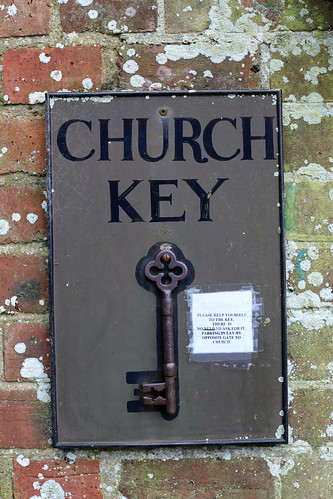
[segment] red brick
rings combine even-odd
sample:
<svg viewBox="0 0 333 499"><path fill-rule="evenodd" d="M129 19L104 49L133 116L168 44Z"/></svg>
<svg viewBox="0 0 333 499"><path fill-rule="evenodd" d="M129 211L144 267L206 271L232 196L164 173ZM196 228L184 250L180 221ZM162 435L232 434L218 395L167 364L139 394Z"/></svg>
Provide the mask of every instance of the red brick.
<svg viewBox="0 0 333 499"><path fill-rule="evenodd" d="M124 32L141 32L154 31L157 26L157 2L153 0L95 0L87 6L82 6L75 0L68 0L68 2L60 5L61 22L64 32L83 32L89 30L110 34Z"/></svg>
<svg viewBox="0 0 333 499"><path fill-rule="evenodd" d="M23 448L41 448L47 446L47 441L50 437L49 432L50 423L49 418L49 409L47 405L37 400L36 391L30 390L17 390L9 392L0 391L0 448L16 447Z"/></svg>
<svg viewBox="0 0 333 499"><path fill-rule="evenodd" d="M39 173L43 172L45 168L46 157L45 144L45 120L40 117L19 117L10 118L0 117L0 125L1 129L0 142L0 173L6 173L19 171Z"/></svg>
<svg viewBox="0 0 333 499"><path fill-rule="evenodd" d="M189 497L197 497L201 499L210 499L214 497L237 497L237 499L268 499L274 496L274 490L273 479L265 462L260 459L243 458L226 461L222 460L207 459L172 461L149 460L145 461L125 461L123 465L123 472L119 488L120 492L128 499L138 499L171 497L175 499L181 499Z"/></svg>
<svg viewBox="0 0 333 499"><path fill-rule="evenodd" d="M44 102L44 92L53 92L65 89L71 91L84 91L83 81L88 79L88 83L92 82L91 88L85 88L94 91L100 90L102 66L100 46L90 45L59 48L51 48L47 47L43 49L33 48L23 48L15 50L7 50L3 57L3 91L5 103L29 103ZM57 80L61 75L61 81ZM39 92L36 97L35 92Z"/></svg>
<svg viewBox="0 0 333 499"><path fill-rule="evenodd" d="M163 61L165 54L163 46L146 46L134 45L135 55L128 56L128 46L125 51L120 51L120 56L116 64L121 68L120 79L120 85L122 89L132 88L150 89L152 84L155 84L155 89L185 90L198 89L212 90L217 89L251 89L260 86L258 59L247 56L240 62L225 60L221 63L214 63L208 58L202 55L189 59L180 59L176 61L168 60L162 64L157 63L156 57ZM141 86L133 85L132 76L139 76L143 78ZM135 61L124 66L128 60ZM134 73L135 63L139 66ZM131 72L125 71L128 65Z"/></svg>
<svg viewBox="0 0 333 499"><path fill-rule="evenodd" d="M26 358L37 358L41 360L43 364L45 373L50 377L50 353L48 328L45 324L37 323L14 323L5 325L4 365L5 363L5 377L6 381L17 381L15 380L27 381L20 373L23 363ZM16 345L21 343L25 345L26 350L19 354L14 348Z"/></svg>
<svg viewBox="0 0 333 499"><path fill-rule="evenodd" d="M50 31L50 6L51 2L46 0L36 0L32 1L22 0L2 0L1 5L5 7L0 12L0 37L48 34Z"/></svg>
<svg viewBox="0 0 333 499"><path fill-rule="evenodd" d="M77 459L72 465L63 460L56 460L47 459L39 461L30 461L29 466L23 467L15 460L14 463L14 499L29 499L33 496L52 497L71 497L72 499L91 498L102 498L103 496L100 490L99 462L96 460Z"/></svg>
<svg viewBox="0 0 333 499"><path fill-rule="evenodd" d="M42 203L46 203L45 195L43 193L42 188L26 186L27 187L6 187L0 188L0 229L0 243L24 242L40 240L47 235L46 216L46 212L42 207Z"/></svg>
<svg viewBox="0 0 333 499"><path fill-rule="evenodd" d="M46 310L48 298L47 287L47 265L45 256L27 255L0 255L0 273L1 277L0 296L0 311L12 313L16 311L31 313L42 312Z"/></svg>

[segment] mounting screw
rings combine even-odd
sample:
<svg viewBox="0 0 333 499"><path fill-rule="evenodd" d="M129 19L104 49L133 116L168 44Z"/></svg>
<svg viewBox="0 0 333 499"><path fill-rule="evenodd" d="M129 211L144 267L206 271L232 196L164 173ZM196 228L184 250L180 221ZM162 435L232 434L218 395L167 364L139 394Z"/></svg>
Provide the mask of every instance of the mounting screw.
<svg viewBox="0 0 333 499"><path fill-rule="evenodd" d="M168 109L164 107L163 107L159 110L159 114L162 116L166 116L168 112Z"/></svg>
<svg viewBox="0 0 333 499"><path fill-rule="evenodd" d="M166 253L164 255L163 253L162 259L163 261L168 262L170 261L170 255Z"/></svg>

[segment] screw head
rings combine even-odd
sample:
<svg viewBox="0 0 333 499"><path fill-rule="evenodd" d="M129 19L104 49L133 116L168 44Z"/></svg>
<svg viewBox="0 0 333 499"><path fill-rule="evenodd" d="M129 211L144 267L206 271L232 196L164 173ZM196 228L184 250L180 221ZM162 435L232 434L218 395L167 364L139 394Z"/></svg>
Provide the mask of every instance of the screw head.
<svg viewBox="0 0 333 499"><path fill-rule="evenodd" d="M170 260L171 259L169 254L166 253L162 255L162 260L166 262L169 262Z"/></svg>

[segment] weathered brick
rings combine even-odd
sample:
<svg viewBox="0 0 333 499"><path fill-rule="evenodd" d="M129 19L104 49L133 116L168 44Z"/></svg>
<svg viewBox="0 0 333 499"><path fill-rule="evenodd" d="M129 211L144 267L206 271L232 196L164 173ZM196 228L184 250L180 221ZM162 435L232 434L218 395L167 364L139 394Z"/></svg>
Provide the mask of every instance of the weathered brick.
<svg viewBox="0 0 333 499"><path fill-rule="evenodd" d="M225 32L245 32L253 29L265 27L265 31L269 28L273 31L280 23L281 17L283 10L283 3L279 0L272 0L268 2L265 0L228 0L228 2L220 3L221 9L219 13L215 11L211 17L216 26Z"/></svg>
<svg viewBox="0 0 333 499"><path fill-rule="evenodd" d="M270 76L271 88L281 88L285 99L286 98L298 100L302 97L314 93L318 94L325 101L331 101L333 97L333 76L330 63L331 56L328 47L329 43L325 36L320 34L307 34L297 37L292 34L286 34L276 37L271 46Z"/></svg>
<svg viewBox="0 0 333 499"><path fill-rule="evenodd" d="M318 165L330 172L332 165L329 158L333 156L333 151L331 139L333 132L333 121L332 117L327 117L323 116L320 123L312 124L307 123L301 119L297 120L297 128L286 126L283 130L283 135L284 167L285 171L294 172L305 166L307 168L301 170L306 174L309 165L313 163ZM311 178L318 180L325 174L319 167L318 174ZM312 147L315 142L316 147Z"/></svg>
<svg viewBox="0 0 333 499"><path fill-rule="evenodd" d="M37 399L36 391L30 390L17 390L9 392L0 391L0 448L16 447L23 448L39 448L46 447L49 436L50 429L49 410L48 405L41 402Z"/></svg>
<svg viewBox="0 0 333 499"><path fill-rule="evenodd" d="M200 32L208 28L210 24L209 12L213 4L212 0L207 0L203 2L199 0L188 0L185 2L182 0L165 0L165 28L167 32L174 33Z"/></svg>
<svg viewBox="0 0 333 499"><path fill-rule="evenodd" d="M270 0L268 3L267 0L240 0L240 3L243 8L246 8L248 13L257 13L264 16L267 20L271 22L271 27L274 28L279 25L292 31L311 31L317 29L330 29L332 22L333 9L331 0L305 0L307 2L291 0L284 0L284 3L279 0ZM229 4L235 3L237 9L237 0L231 0Z"/></svg>
<svg viewBox="0 0 333 499"><path fill-rule="evenodd" d="M293 399L291 403L291 408L289 412L289 423L292 429L292 434L294 439L307 441L312 446L321 446L332 440L333 433L332 416L332 393L330 389L321 388L317 388L298 389L293 392Z"/></svg>
<svg viewBox="0 0 333 499"><path fill-rule="evenodd" d="M12 458L0 456L0 497L3 499L10 499L13 497L12 486L12 477L13 469Z"/></svg>
<svg viewBox="0 0 333 499"><path fill-rule="evenodd" d="M209 58L201 54L189 59L180 57L177 61L168 59L163 46L148 46L136 45L132 50L120 51L120 57L117 62L121 69L120 78L120 85L123 90L128 88L155 89L185 90L198 89L235 89L257 88L259 84L259 69L257 56L253 57L247 56L241 61L237 62L225 59L222 63L215 63Z"/></svg>
<svg viewBox="0 0 333 499"><path fill-rule="evenodd" d="M332 330L328 327L323 328L319 331L313 330L308 330L299 325L294 325L288 328L288 356L291 362L290 378L296 380L302 379L309 380L315 380L326 379L330 377L330 374L326 367L333 358Z"/></svg>
<svg viewBox="0 0 333 499"><path fill-rule="evenodd" d="M280 23L281 17L283 10L283 3L279 0L271 0L268 2L265 0L240 0L240 4L245 10L246 8L246 13L251 15L250 19L260 25L260 17L267 20L265 23L266 25L268 20L271 24L271 27L274 28ZM238 0L230 0L234 4L233 9L237 11L238 9ZM258 14L254 17L253 15L254 13Z"/></svg>
<svg viewBox="0 0 333 499"><path fill-rule="evenodd" d="M147 32L154 31L157 26L157 2L154 0L94 0L94 2L78 2L75 0L68 0L68 2L61 4L60 9L62 29L66 32L82 32L91 30L109 34L113 34L131 32Z"/></svg>
<svg viewBox="0 0 333 499"><path fill-rule="evenodd" d="M45 144L45 120L40 117L26 117L20 116L11 118L0 117L0 125L1 129L0 142L0 173L6 173L19 171L41 173L45 170L46 157Z"/></svg>
<svg viewBox="0 0 333 499"><path fill-rule="evenodd" d="M333 222L332 209L333 205L332 194L332 183L326 183L302 181L298 183L287 183L285 189L285 220L286 234L288 238L297 240L324 241L329 241L333 240Z"/></svg>
<svg viewBox="0 0 333 499"><path fill-rule="evenodd" d="M273 496L273 479L264 460L256 458L244 458L225 461L221 460L207 459L172 461L149 460L145 461L125 461L123 465L123 471L119 489L122 494L129 499L137 499L169 497L182 499L186 497L199 497L203 499L209 499L213 497L236 497L240 499L268 499Z"/></svg>
<svg viewBox="0 0 333 499"><path fill-rule="evenodd" d="M36 313L34 312L45 312L48 300L47 277L47 266L45 256L27 255L0 255L0 273L1 277L0 298L0 312L14 313L15 311Z"/></svg>
<svg viewBox="0 0 333 499"><path fill-rule="evenodd" d="M0 243L23 242L40 240L47 235L46 216L46 199L41 188L28 186L22 187L12 187L4 187L0 188Z"/></svg>
<svg viewBox="0 0 333 499"><path fill-rule="evenodd" d="M307 290L319 294L320 300L327 305L333 302L333 296L332 292L333 284L333 280L332 267L327 265L332 259L331 244L322 244L318 245L309 243L297 243L289 265L290 267L287 284L289 290L292 290L297 293Z"/></svg>
<svg viewBox="0 0 333 499"><path fill-rule="evenodd" d="M55 497L90 498L103 498L100 488L99 461L95 460L77 459L72 465L63 460L44 459L39 461L31 460L28 466L22 466L14 459L14 499L28 499L36 495L36 488L41 497Z"/></svg>
<svg viewBox="0 0 333 499"><path fill-rule="evenodd" d="M89 45L59 48L53 48L47 47L42 50L37 48L22 48L15 50L7 50L3 57L3 87L4 101L8 103L32 103L44 102L45 98L44 93L64 90L73 91L82 91L87 90L96 91L100 89L102 67L100 46Z"/></svg>
<svg viewBox="0 0 333 499"><path fill-rule="evenodd" d="M304 31L313 30L318 28L323 30L330 29L332 25L333 11L333 4L331 0L306 0L306 2L296 2L293 0L285 0L284 5L283 15L281 19L281 24L293 31Z"/></svg>
<svg viewBox="0 0 333 499"><path fill-rule="evenodd" d="M11 0L2 0L0 7L0 37L19 36L33 35L48 34L50 31L50 6L51 2L46 0L36 0L32 1L22 0L15 0L15 3Z"/></svg>
<svg viewBox="0 0 333 499"><path fill-rule="evenodd" d="M50 358L49 335L48 328L45 324L37 323L14 323L5 325L4 361L5 373L5 379L8 381L17 381L15 380L27 381L27 379L21 375L22 364L26 358L36 358L44 365L44 373L49 376L50 370Z"/></svg>
<svg viewBox="0 0 333 499"><path fill-rule="evenodd" d="M293 455L292 459L293 463L292 467L287 474L281 476L282 488L281 498L304 499L325 499L333 496L333 470L331 462L323 458L320 454L312 452L310 455Z"/></svg>

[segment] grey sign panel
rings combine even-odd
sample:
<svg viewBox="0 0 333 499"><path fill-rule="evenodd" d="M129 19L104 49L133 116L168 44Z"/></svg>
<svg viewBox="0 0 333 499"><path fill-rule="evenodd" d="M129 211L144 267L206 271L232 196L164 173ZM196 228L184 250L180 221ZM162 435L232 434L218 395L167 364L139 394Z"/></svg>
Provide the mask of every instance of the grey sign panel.
<svg viewBox="0 0 333 499"><path fill-rule="evenodd" d="M282 443L287 441L285 358L285 284L284 280L280 95L278 91L246 92L48 94L48 103L50 255L53 413L55 445L61 447L220 443Z"/></svg>

